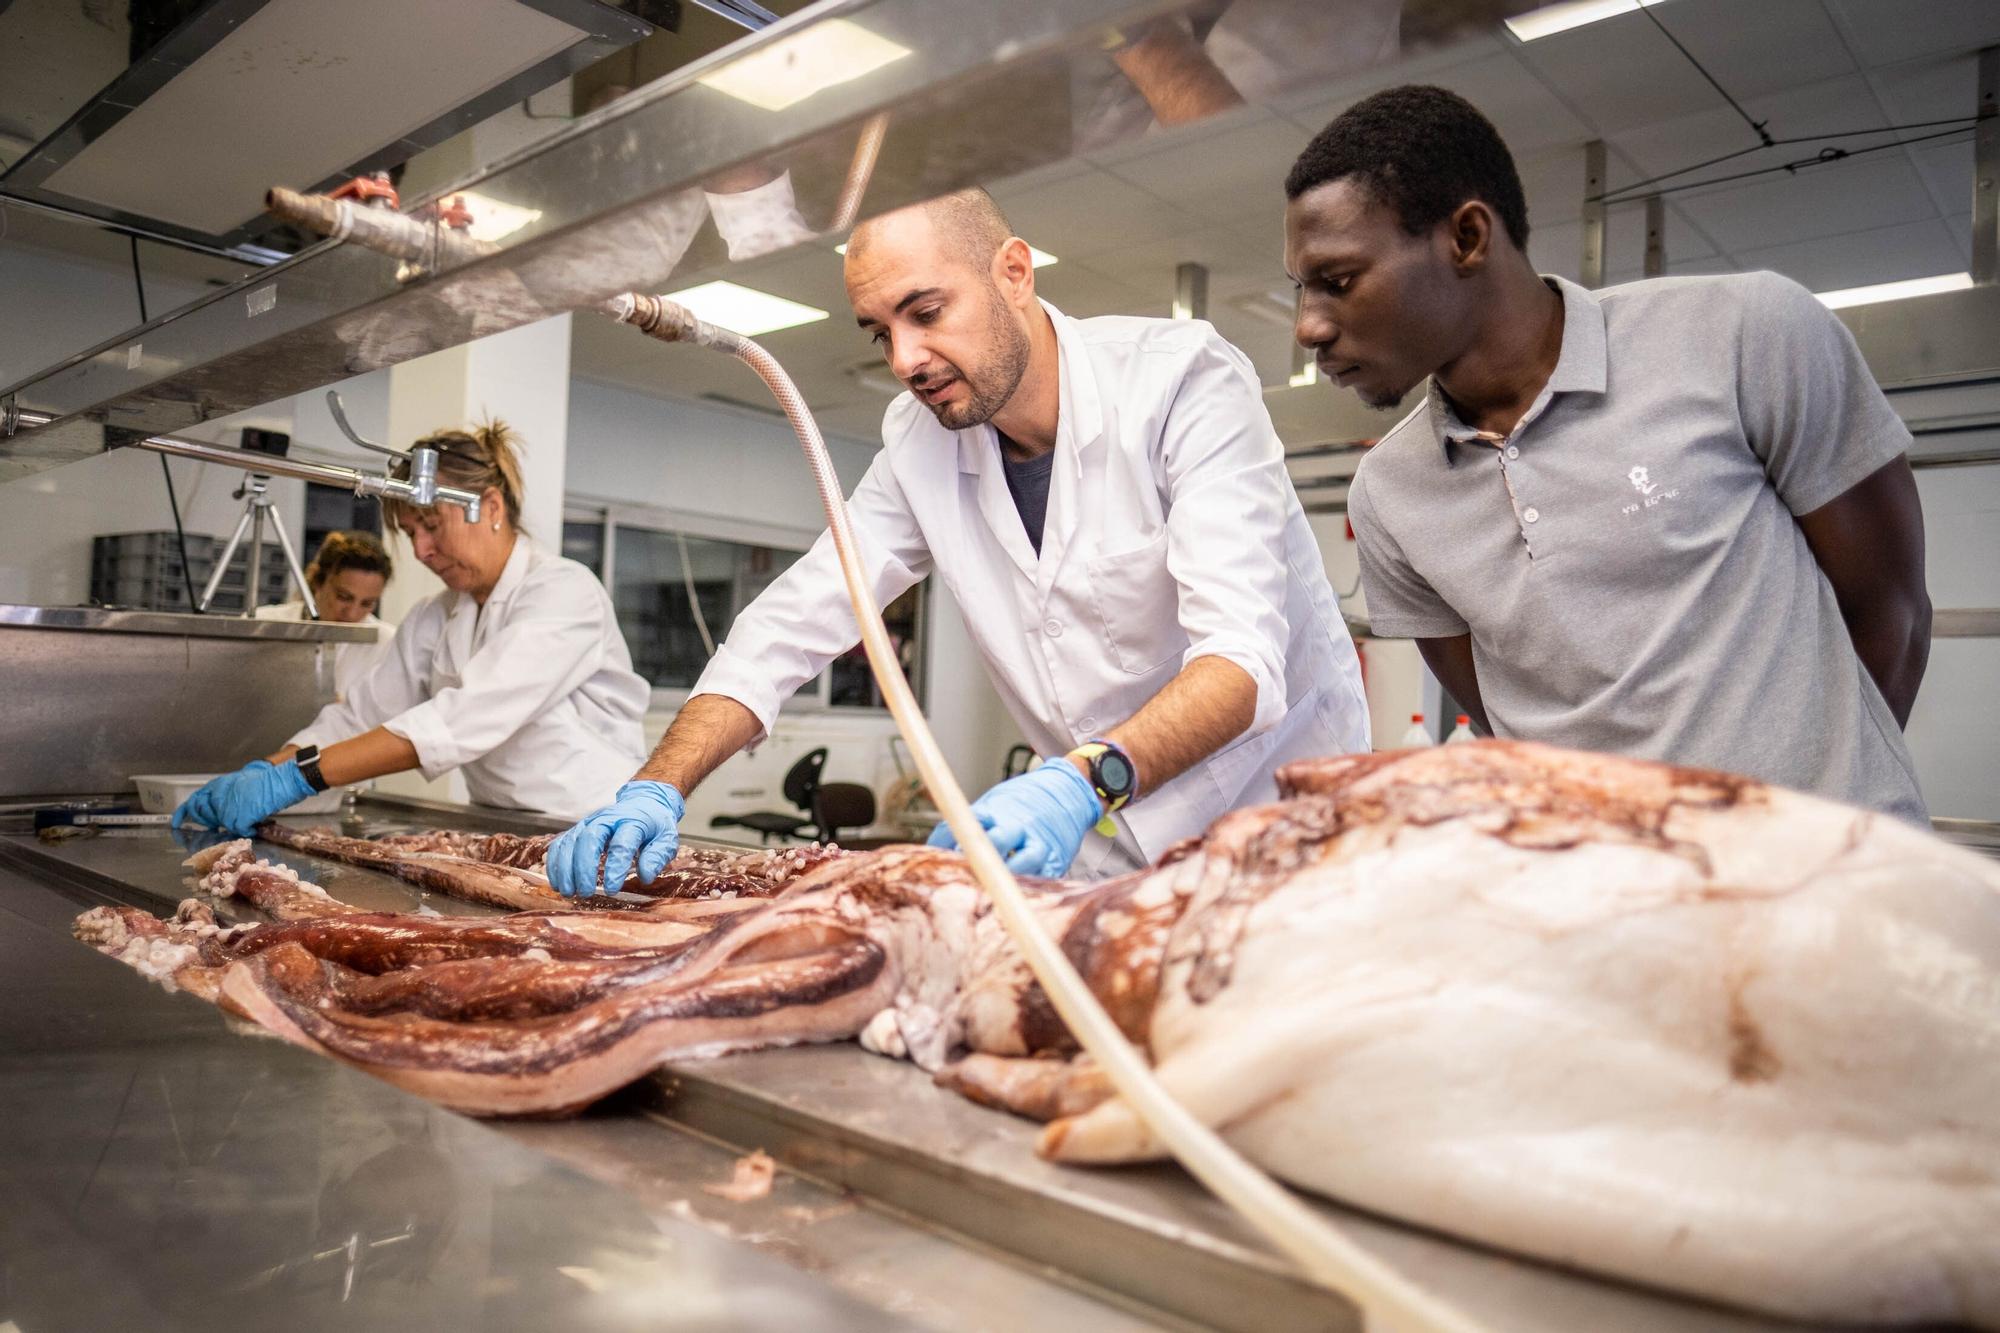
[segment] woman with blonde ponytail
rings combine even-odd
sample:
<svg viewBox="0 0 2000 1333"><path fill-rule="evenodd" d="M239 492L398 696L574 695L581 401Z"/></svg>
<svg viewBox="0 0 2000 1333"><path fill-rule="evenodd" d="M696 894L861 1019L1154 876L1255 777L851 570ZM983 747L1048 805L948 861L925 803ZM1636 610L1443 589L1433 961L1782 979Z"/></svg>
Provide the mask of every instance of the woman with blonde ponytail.
<svg viewBox="0 0 2000 1333"><path fill-rule="evenodd" d="M411 608L385 657L277 753L204 785L175 812L175 825L191 822L246 835L263 819L317 791L413 768L432 778L460 768L474 803L575 817L602 803L646 756L640 727L650 688L634 671L607 592L588 568L539 547L520 526L523 492L517 440L497 420L469 430L439 430L420 442L439 449L438 481L482 495L476 522L451 503L421 508L385 499L384 514L408 539L416 559L444 583L444 590Z"/></svg>
<svg viewBox="0 0 2000 1333"><path fill-rule="evenodd" d="M309 618L303 601L291 601L258 607L254 613L256 619L305 621L312 618L322 623L360 625L376 629L375 642L344 642L333 645L334 689L336 698L344 698L354 682L371 670L387 653L395 628L385 624L375 615L393 570L393 562L378 536L364 531L336 531L328 534L304 571L307 588L313 599L315 615Z"/></svg>

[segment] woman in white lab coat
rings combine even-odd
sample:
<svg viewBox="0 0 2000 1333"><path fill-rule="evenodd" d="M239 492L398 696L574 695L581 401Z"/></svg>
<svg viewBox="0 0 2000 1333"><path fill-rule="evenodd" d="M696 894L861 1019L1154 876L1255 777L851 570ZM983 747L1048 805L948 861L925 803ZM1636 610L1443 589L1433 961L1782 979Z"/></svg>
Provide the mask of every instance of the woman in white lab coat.
<svg viewBox="0 0 2000 1333"><path fill-rule="evenodd" d="M395 630L375 615L394 566L380 539L366 531L337 531L328 534L303 572L319 623L360 625L376 629L376 641L342 642L333 646L334 689L336 698L345 698L352 685L387 655ZM303 601L289 601L256 608L253 617L263 620L308 621Z"/></svg>
<svg viewBox="0 0 2000 1333"><path fill-rule="evenodd" d="M417 558L447 585L404 617L388 656L277 753L204 785L176 810L175 823L191 822L246 835L262 820L317 791L413 768L430 778L461 768L473 802L574 817L603 801L646 756L640 725L650 689L634 671L604 586L585 567L539 548L519 527L522 487L515 442L506 427L494 422L471 431L443 430L422 441L440 449L439 483L481 493L481 513L474 523L451 503L422 508L385 500L385 513L408 537Z"/></svg>

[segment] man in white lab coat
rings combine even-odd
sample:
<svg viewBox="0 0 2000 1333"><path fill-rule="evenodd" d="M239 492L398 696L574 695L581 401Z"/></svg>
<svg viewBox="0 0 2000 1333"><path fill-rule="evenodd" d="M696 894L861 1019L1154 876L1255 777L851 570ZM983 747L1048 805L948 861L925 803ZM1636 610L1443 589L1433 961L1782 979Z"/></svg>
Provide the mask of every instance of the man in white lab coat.
<svg viewBox="0 0 2000 1333"><path fill-rule="evenodd" d="M908 390L884 415L884 447L849 501L874 592L883 604L934 572L952 593L1008 711L1047 763L988 790L973 807L1011 867L1023 873L1096 875L1141 865L1234 807L1274 798L1273 769L1290 759L1367 749L1370 735L1358 664L1248 360L1201 321L1108 317L1074 321L1037 298L1029 251L983 191L968 191L878 218L856 230L846 258L846 283L856 317ZM859 639L830 540L825 537L741 615L650 760L613 803L566 832L549 853L550 877L564 893L592 893L601 883L615 889L633 865L650 881L676 851L684 793L740 748L768 732L784 699ZM931 841L954 845L941 826Z"/></svg>

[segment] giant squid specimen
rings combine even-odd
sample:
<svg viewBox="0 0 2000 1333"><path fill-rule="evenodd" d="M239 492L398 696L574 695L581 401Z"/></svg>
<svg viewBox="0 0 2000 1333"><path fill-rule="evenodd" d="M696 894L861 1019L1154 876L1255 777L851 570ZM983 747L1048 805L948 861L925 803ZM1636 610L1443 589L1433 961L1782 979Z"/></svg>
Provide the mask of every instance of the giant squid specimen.
<svg viewBox="0 0 2000 1333"><path fill-rule="evenodd" d="M1500 742L1294 764L1280 775L1285 801L1232 814L1146 872L1099 884L1035 885L1040 915L1123 1029L1148 1049L1166 1086L1253 1159L1292 1183L1381 1212L1532 1255L1780 1313L1846 1321L1964 1320L2000 1328L2000 868L1895 821L1721 774ZM847 1038L911 1059L969 1095L1050 1121L1040 1147L1058 1160L1105 1163L1158 1156L1159 1148L1074 1049L955 854L910 847L837 859L797 879L775 899L688 921L645 912L504 917L540 940L570 917L635 929L616 944L483 943L467 924L387 955L354 946L363 916L279 924L201 947L204 986L272 1031L474 1114L549 1113L578 1107L664 1061L754 1046ZM103 948L135 923L98 921Z"/></svg>

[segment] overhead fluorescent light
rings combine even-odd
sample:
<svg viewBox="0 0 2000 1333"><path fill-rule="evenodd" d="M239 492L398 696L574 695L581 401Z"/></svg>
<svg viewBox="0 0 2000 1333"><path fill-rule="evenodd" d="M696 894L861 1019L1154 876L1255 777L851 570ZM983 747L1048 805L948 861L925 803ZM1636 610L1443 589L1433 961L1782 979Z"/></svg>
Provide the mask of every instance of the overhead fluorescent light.
<svg viewBox="0 0 2000 1333"><path fill-rule="evenodd" d="M1058 257L1041 250L1030 243L1031 267L1037 269L1053 265L1059 262ZM848 250L848 246L845 242L834 246L835 253L844 256Z"/></svg>
<svg viewBox="0 0 2000 1333"><path fill-rule="evenodd" d="M1889 301L1971 288L1974 284L1968 271L1815 293L1819 300L1832 309Z"/></svg>
<svg viewBox="0 0 2000 1333"><path fill-rule="evenodd" d="M473 191L462 191L446 197L446 203L452 198L462 199L472 219L465 233L478 242L495 242L536 221L543 215L541 210L525 208L504 202Z"/></svg>
<svg viewBox="0 0 2000 1333"><path fill-rule="evenodd" d="M697 82L744 102L768 111L781 111L829 87L859 79L911 53L910 49L890 41L847 19L834 19L817 23L730 62Z"/></svg>
<svg viewBox="0 0 2000 1333"><path fill-rule="evenodd" d="M748 337L827 319L829 312L720 279L669 294L667 298L684 306L698 318Z"/></svg>
<svg viewBox="0 0 2000 1333"><path fill-rule="evenodd" d="M1318 381L1318 373L1316 363L1308 360L1304 366L1293 371L1289 376L1287 382L1290 387L1304 387L1312 385Z"/></svg>
<svg viewBox="0 0 2000 1333"><path fill-rule="evenodd" d="M1567 30L1638 11L1641 7L1661 3L1661 0L1563 0L1505 20L1506 27L1522 42L1538 40Z"/></svg>

